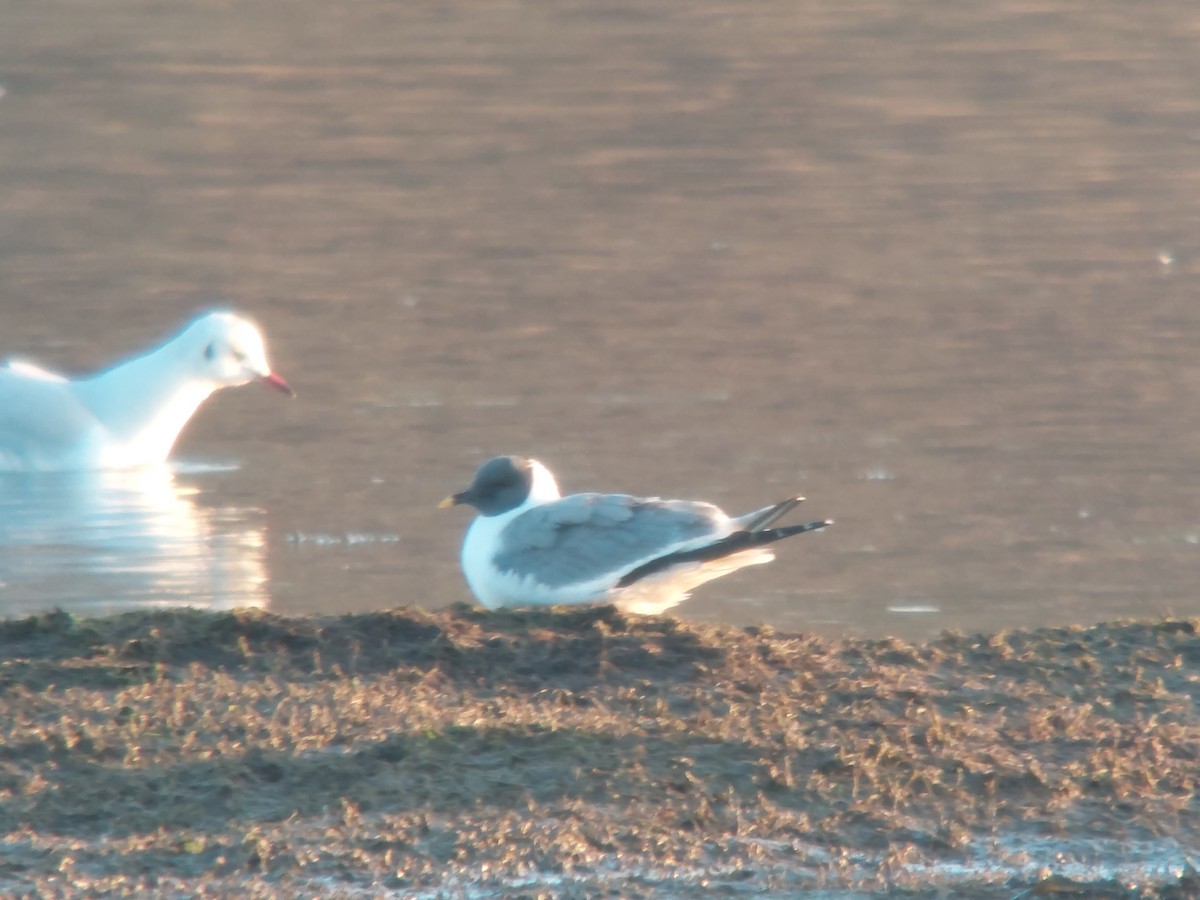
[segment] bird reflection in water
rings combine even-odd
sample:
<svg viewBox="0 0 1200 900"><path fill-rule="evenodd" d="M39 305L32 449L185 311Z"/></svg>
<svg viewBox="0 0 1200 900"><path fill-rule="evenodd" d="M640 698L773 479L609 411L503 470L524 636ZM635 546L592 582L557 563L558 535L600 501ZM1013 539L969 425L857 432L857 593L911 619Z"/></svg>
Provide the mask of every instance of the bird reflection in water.
<svg viewBox="0 0 1200 900"><path fill-rule="evenodd" d="M197 502L198 488L179 482L171 466L162 465L133 470L68 473L0 474L0 616L16 617L53 609L96 616L140 608L184 606L218 609L267 606L264 511L253 508L208 508ZM179 468L179 474L197 474L205 470Z"/></svg>

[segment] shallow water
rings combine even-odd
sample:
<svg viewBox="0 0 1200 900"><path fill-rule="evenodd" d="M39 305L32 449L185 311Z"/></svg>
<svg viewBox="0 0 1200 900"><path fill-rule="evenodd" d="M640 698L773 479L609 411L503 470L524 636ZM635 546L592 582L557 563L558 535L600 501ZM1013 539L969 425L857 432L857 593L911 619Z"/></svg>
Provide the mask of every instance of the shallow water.
<svg viewBox="0 0 1200 900"><path fill-rule="evenodd" d="M567 490L601 489L711 499L737 513L801 490L808 516L835 518L835 528L782 545L778 560L702 588L680 615L836 633L901 635L1200 611L1193 578L1200 555L1200 485L1196 482L1197 216L1200 49L1190 4L1093 3L1085 20L1064 2L1004 3L952 10L943 4L613 3L302 4L287 11L210 2L17 0L0 28L0 296L5 304L0 350L81 371L156 341L196 310L220 301L249 311L265 326L274 362L300 392L293 403L249 387L214 398L185 434L177 456L199 467L138 498L5 495L2 508L16 522L48 516L48 536L4 530L3 610L56 606L94 610L149 603L263 604L282 612L353 610L468 599L456 563L465 517L433 508L493 452L522 452L543 458Z"/></svg>
<svg viewBox="0 0 1200 900"><path fill-rule="evenodd" d="M828 870L837 860L827 847L791 841L748 842L772 845L761 849L769 862L751 876L743 866L685 869L677 867L643 870L616 869L610 873L582 877L544 876L505 882L499 890L511 892L539 887L588 893L629 891L632 885L651 890L654 896L690 897L707 892L726 897L794 898L799 885L812 900L865 900L895 891L917 896L940 896L949 889L975 895L1026 896L1019 886L1033 884L1028 896L1062 893L1068 896L1087 896L1090 891L1112 897L1117 886L1127 886L1131 892L1176 885L1191 869L1190 851L1172 839L1149 842L1078 840L1031 840L1028 836L998 835L990 841L977 841L961 850L962 863L922 859L899 862L885 854L849 853L841 857L838 882L856 887L833 887ZM447 889L467 898L495 897L497 886L465 878L448 882L431 891L388 892L378 884L370 886L377 896L441 897ZM332 879L314 879L327 891L337 888ZM1051 874L1062 883L1037 886Z"/></svg>
<svg viewBox="0 0 1200 900"><path fill-rule="evenodd" d="M27 615L54 605L89 614L103 615L137 607L196 605L212 608L265 607L269 602L264 548L266 540L261 511L246 507L208 508L196 504L197 490L167 467L125 472L23 475L0 475L0 583L7 615Z"/></svg>

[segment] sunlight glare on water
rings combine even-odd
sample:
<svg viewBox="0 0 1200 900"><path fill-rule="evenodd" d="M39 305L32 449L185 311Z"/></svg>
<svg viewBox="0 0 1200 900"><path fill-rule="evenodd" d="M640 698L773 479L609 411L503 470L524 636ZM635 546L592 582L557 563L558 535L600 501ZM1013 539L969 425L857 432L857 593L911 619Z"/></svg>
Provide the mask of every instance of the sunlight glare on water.
<svg viewBox="0 0 1200 900"><path fill-rule="evenodd" d="M178 483L169 467L159 467L128 472L0 475L0 573L6 611L13 616L53 608L99 614L151 606L194 605L222 609L268 605L263 529L255 510L209 509L197 504L198 487Z"/></svg>

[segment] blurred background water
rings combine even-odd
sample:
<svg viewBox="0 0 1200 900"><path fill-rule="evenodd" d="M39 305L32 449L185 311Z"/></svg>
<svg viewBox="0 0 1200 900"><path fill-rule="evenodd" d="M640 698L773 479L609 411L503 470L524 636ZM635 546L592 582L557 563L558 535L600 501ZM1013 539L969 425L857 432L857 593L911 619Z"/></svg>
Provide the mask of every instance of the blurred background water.
<svg viewBox="0 0 1200 900"><path fill-rule="evenodd" d="M737 513L801 491L807 516L836 518L835 528L781 545L778 561L702 587L680 616L847 634L904 635L1199 611L1200 479L1195 478L1200 220L1200 13L1192 3L934 2L529 2L236 4L214 0L9 0L0 29L0 351L83 372L159 340L197 310L223 303L249 312L266 329L272 361L300 393L292 403L251 387L215 396L183 435L173 472L100 484L0 480L0 613L59 607L92 612L165 602L331 612L468 600L456 562L466 515L433 508L489 455L512 451L541 457L568 491L594 489L710 499Z"/></svg>

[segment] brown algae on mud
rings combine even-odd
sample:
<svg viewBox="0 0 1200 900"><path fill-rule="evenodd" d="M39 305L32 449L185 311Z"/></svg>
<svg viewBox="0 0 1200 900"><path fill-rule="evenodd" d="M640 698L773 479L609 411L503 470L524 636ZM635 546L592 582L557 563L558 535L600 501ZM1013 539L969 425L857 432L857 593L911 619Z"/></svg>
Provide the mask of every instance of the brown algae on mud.
<svg viewBox="0 0 1200 900"><path fill-rule="evenodd" d="M967 884L979 896L1008 897L1062 878L1102 896L1185 896L1197 883L1185 848L1199 846L1200 622L1162 621L940 637L925 643L829 639L623 616L610 608L513 612L454 609L291 619L262 612L153 611L91 620L57 614L0 623L0 830L0 893L44 895L218 893L323 895L684 896L783 896L800 888L932 896ZM1113 847L1146 847L1148 862L1129 870Z"/></svg>

